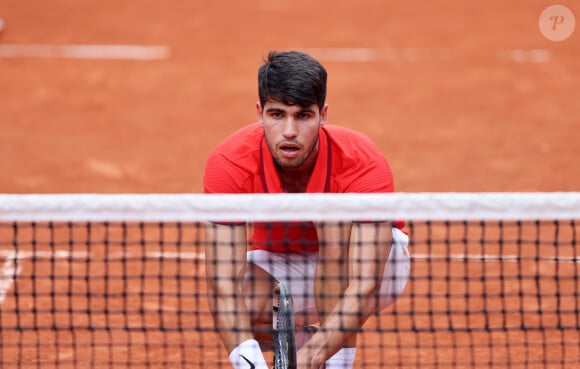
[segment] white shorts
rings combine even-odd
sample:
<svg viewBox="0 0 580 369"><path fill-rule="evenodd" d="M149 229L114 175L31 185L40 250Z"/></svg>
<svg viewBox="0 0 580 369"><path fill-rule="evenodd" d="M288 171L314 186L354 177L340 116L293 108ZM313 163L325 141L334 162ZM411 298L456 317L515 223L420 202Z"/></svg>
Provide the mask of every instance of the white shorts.
<svg viewBox="0 0 580 369"><path fill-rule="evenodd" d="M253 263L266 271L277 281L285 283L289 287L293 300L294 309L298 319L298 315L304 315L305 324L315 324L319 316L316 312L314 296L314 283L316 268L319 256L318 252L313 252L289 254L262 250L248 251L247 257L248 263ZM408 249L409 237L398 228L392 228L393 242L385 268L379 295L379 311L391 305L402 293L408 280L410 272L410 257ZM247 274L245 278L252 278Z"/></svg>

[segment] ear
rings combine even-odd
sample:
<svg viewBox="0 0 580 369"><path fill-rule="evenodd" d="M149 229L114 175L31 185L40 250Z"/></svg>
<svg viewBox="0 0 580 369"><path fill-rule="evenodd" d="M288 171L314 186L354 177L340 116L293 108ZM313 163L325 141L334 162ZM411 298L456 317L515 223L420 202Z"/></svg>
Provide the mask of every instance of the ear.
<svg viewBox="0 0 580 369"><path fill-rule="evenodd" d="M259 124L263 124L263 109L259 101L256 104L257 117L258 121Z"/></svg>
<svg viewBox="0 0 580 369"><path fill-rule="evenodd" d="M326 124L328 115L328 106L326 103L325 106L321 109L320 114L320 126L324 126Z"/></svg>

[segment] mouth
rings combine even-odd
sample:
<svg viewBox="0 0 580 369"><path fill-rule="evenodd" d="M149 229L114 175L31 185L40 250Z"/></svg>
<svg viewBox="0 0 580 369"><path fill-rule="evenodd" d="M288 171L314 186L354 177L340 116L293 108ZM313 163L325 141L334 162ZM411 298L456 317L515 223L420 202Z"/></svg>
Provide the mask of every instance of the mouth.
<svg viewBox="0 0 580 369"><path fill-rule="evenodd" d="M278 148L283 155L284 156L288 158L293 158L297 155L301 148L299 144L296 143L286 142L278 145Z"/></svg>

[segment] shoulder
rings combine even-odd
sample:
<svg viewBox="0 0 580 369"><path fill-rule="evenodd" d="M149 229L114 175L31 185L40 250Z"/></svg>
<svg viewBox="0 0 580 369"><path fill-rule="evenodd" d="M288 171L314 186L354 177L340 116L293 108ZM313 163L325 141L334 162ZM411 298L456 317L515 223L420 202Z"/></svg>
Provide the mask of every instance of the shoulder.
<svg viewBox="0 0 580 369"><path fill-rule="evenodd" d="M259 144L264 134L263 131L263 127L257 123L253 123L242 128L236 131L223 140L215 147L210 155L215 154L221 154L231 156L237 156L246 154L250 151L255 150L259 150Z"/></svg>
<svg viewBox="0 0 580 369"><path fill-rule="evenodd" d="M383 161L384 157L380 150L368 136L362 133L345 127L333 126L325 126L324 130L326 131L332 146L331 148L333 153L346 160L358 160L364 158L375 160Z"/></svg>
<svg viewBox="0 0 580 369"><path fill-rule="evenodd" d="M261 140L263 136L263 129L261 125L255 123L242 128L230 135L217 145L210 153L206 162L204 177L204 186L205 192L241 192L243 184L251 180L253 175L257 173L259 165L259 153Z"/></svg>
<svg viewBox="0 0 580 369"><path fill-rule="evenodd" d="M332 157L332 176L337 186L337 190L341 192L390 192L394 191L393 179L391 168L387 160L373 141L366 135L360 132L344 127L334 126L325 126L331 147Z"/></svg>

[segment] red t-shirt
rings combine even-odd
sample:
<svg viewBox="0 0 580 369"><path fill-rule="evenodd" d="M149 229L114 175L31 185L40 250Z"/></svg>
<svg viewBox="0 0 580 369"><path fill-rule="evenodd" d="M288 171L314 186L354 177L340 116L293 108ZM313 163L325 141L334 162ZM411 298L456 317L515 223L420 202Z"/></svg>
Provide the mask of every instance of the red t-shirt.
<svg viewBox="0 0 580 369"><path fill-rule="evenodd" d="M327 125L320 129L318 154L314 169L307 186L307 193L377 193L394 191L393 177L389 164L371 140L365 135L343 127ZM204 179L204 193L283 193L282 184L275 167L274 160L266 144L262 126L256 123L238 130L215 148L210 155L206 164ZM315 226L311 223L266 223L256 222L251 239L254 249L262 249L279 252L318 251L318 242ZM402 227L403 222L395 222L395 226Z"/></svg>

